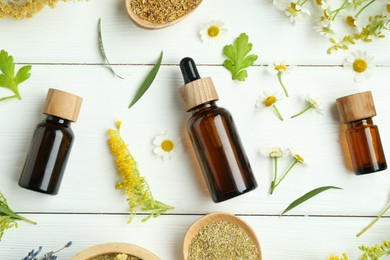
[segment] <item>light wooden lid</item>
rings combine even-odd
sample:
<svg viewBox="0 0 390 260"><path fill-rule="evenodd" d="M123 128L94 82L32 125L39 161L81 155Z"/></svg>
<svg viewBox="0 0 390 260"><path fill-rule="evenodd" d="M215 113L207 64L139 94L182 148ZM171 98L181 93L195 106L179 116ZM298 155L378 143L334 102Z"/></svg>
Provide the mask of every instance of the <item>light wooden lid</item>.
<svg viewBox="0 0 390 260"><path fill-rule="evenodd" d="M195 107L208 102L218 100L219 98L215 88L212 80L209 76L205 78L202 78L191 82L179 88L179 92L183 100L186 111L188 111Z"/></svg>
<svg viewBox="0 0 390 260"><path fill-rule="evenodd" d="M78 116L82 103L82 98L78 96L74 95L70 93L55 89L50 89L49 88L44 107L43 112L45 114L56 116L73 122L77 121Z"/></svg>
<svg viewBox="0 0 390 260"><path fill-rule="evenodd" d="M337 106L340 118L343 123L346 123L376 116L376 112L372 95L371 91L366 91L368 92L363 92L339 98L336 101Z"/></svg>

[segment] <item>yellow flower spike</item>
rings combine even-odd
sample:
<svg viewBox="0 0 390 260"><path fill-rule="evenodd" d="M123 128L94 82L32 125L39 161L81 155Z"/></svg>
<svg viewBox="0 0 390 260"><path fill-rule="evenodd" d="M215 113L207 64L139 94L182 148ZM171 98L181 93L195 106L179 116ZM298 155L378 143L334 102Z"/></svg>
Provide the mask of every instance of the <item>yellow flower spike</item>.
<svg viewBox="0 0 390 260"><path fill-rule="evenodd" d="M117 120L115 124L117 130L111 129L107 131L108 137L107 143L111 152L115 157L114 161L117 167L117 171L122 180L117 182L115 188L118 189L122 189L127 196L128 196L127 201L130 209L129 224L135 215L136 215L137 209L151 213L141 221L147 221L151 216L156 217L169 210L174 208L155 200L144 177L141 177L138 168L137 163L132 156L126 144L120 134L120 129L122 125L122 121Z"/></svg>

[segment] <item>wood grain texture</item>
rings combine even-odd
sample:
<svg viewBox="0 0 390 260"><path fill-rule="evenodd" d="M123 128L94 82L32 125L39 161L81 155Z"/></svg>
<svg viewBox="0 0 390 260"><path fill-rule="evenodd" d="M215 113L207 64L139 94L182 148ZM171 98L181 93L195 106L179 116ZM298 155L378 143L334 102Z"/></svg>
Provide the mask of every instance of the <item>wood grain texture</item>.
<svg viewBox="0 0 390 260"><path fill-rule="evenodd" d="M389 200L390 184L389 171L357 177L352 171L344 133L334 101L339 97L370 90L374 97L377 114L373 121L378 125L385 153L390 152L389 90L390 72L389 39L378 40L371 44L357 44L352 50L363 49L375 58L375 75L364 83L355 84L350 74L341 69L347 52L326 55L329 42L313 30L313 22L309 19L292 26L286 16L274 7L270 1L246 0L245 4L234 0L205 0L194 13L176 25L160 30L150 31L138 28L129 20L123 0L92 0L94 1L61 3L54 9L46 8L29 21L0 20L1 49L7 50L18 63L33 63L31 78L19 86L23 99L0 102L0 188L13 209L38 222L38 226L21 223L18 229L7 230L0 245L0 260L18 260L41 244L50 252L73 240L73 246L60 254L58 259L69 259L80 251L97 244L116 242L131 243L147 249L164 259L182 259L182 245L185 233L189 226L204 214L221 211L239 214L255 231L260 241L264 260L306 260L325 259L329 254L347 252L351 259L358 259L360 244L373 245L390 238L390 212L358 240L354 236L383 209ZM212 77L220 98L219 105L228 109L233 116L259 185L256 190L229 201L215 204L211 200L186 131L186 123L190 115L186 113L177 89L183 84L178 62L187 55L194 58L203 77ZM52 197L22 189L17 185L35 126L43 118L42 109L48 88L54 88L77 94L85 98L78 122L72 125L76 138L59 195ZM156 199L176 207L172 212L141 224L142 213L138 213L131 224L127 226L128 210L126 196L114 188L118 179L113 161L106 144L106 131L114 126L115 119L124 120L122 133L151 188ZM244 83L233 82L228 71L223 66L222 46L207 46L202 44L199 37L200 25L218 18L225 22L229 34L223 44L230 44L241 32L246 32L259 59L248 71L249 77ZM273 169L272 161L260 155L261 149L277 145L297 148L308 163L304 165L297 165L272 196L268 195ZM267 73L265 65L281 59L298 66L283 78L291 97L276 104L286 120L282 123L271 110L255 109L255 103L265 90L282 91L276 77ZM184 148L174 161L164 162L154 154L153 137L167 131L180 137ZM128 111L127 106L151 68L160 50L164 50L164 61L153 85L138 103ZM277 217L288 204L308 191L326 185L341 186L343 191L322 194L291 211L289 217ZM125 80L116 79L105 66L99 50L97 27L100 16L106 52L115 69ZM305 108L304 96L308 93L318 96L324 109L324 116L311 110L293 120L289 117ZM278 167L283 170L289 166L290 158L282 158ZM0 87L0 96L8 94L6 89Z"/></svg>

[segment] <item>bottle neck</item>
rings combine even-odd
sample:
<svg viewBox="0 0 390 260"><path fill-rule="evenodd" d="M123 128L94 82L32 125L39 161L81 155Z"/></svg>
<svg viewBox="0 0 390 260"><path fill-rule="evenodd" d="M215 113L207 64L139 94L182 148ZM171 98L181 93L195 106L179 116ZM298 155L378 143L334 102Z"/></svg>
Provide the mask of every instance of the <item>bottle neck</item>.
<svg viewBox="0 0 390 260"><path fill-rule="evenodd" d="M348 128L355 128L360 126L364 126L373 125L373 121L372 118L367 118L359 120L351 122L350 122L347 124Z"/></svg>
<svg viewBox="0 0 390 260"><path fill-rule="evenodd" d="M69 121L69 120L58 117L51 115L47 115L46 120L46 122L48 122L62 125L67 126L67 127L71 125L71 121Z"/></svg>
<svg viewBox="0 0 390 260"><path fill-rule="evenodd" d="M188 111L192 112L192 114L196 114L197 113L202 112L216 108L217 106L215 101L211 101L207 102L203 104L199 105L195 107Z"/></svg>

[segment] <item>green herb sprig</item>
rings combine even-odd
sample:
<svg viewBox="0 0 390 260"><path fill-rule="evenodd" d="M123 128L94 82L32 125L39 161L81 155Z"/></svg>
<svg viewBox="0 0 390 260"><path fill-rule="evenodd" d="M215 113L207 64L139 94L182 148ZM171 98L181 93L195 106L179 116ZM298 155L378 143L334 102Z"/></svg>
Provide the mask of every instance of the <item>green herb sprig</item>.
<svg viewBox="0 0 390 260"><path fill-rule="evenodd" d="M37 223L17 214L13 211L12 211L8 205L7 201L3 194L0 191L0 242L5 230L12 228L16 228L18 227L18 223L16 221L22 220L35 225Z"/></svg>
<svg viewBox="0 0 390 260"><path fill-rule="evenodd" d="M246 68L253 65L258 58L258 56L253 54L248 55L252 49L252 45L249 41L248 35L242 32L239 37L236 38L233 45L226 45L223 49L224 55L228 58L224 62L224 67L230 71L232 75L233 80L245 81L248 76Z"/></svg>
<svg viewBox="0 0 390 260"><path fill-rule="evenodd" d="M381 213L370 223L357 234L356 233L356 237L359 237L363 234L375 224L390 208L390 202Z"/></svg>
<svg viewBox="0 0 390 260"><path fill-rule="evenodd" d="M284 215L286 213L304 202L317 195L320 193L330 189L343 189L338 187L332 186L325 186L323 187L317 188L307 193L294 201L282 212L280 216Z"/></svg>
<svg viewBox="0 0 390 260"><path fill-rule="evenodd" d="M116 73L108 59L106 54L105 51L103 43L102 31L101 24L101 18L99 18L98 23L98 41L100 50L103 57L105 61L106 65L113 74L117 77L121 79L123 79L124 78L120 76Z"/></svg>
<svg viewBox="0 0 390 260"><path fill-rule="evenodd" d="M162 60L163 56L163 51L161 51L160 55L157 61L157 62L149 73L148 75L141 85L133 99L128 108L131 108L145 93L149 88L153 82L158 72L161 65Z"/></svg>
<svg viewBox="0 0 390 260"><path fill-rule="evenodd" d="M15 69L15 65L13 57L3 50L0 50L0 70L3 74L0 74L0 87L7 88L15 94L13 95L0 98L0 101L13 98L22 99L18 87L18 85L26 80L31 76L30 72L31 68L31 65L24 66L18 70L18 72L14 76Z"/></svg>

